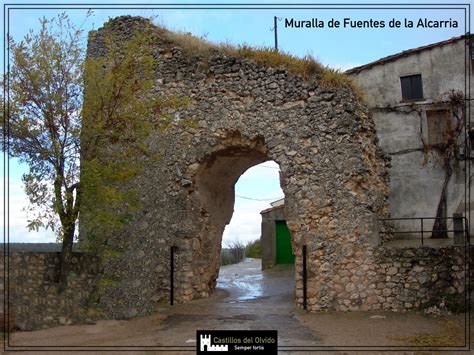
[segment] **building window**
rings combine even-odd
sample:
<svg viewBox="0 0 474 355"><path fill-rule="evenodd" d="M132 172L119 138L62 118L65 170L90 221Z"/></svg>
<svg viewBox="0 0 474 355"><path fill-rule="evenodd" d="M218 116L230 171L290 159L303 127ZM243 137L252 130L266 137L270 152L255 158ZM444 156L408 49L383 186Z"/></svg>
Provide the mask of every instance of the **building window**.
<svg viewBox="0 0 474 355"><path fill-rule="evenodd" d="M432 110L426 112L428 131L428 144L433 145L444 144L448 142L449 134L451 128L451 114L449 110Z"/></svg>
<svg viewBox="0 0 474 355"><path fill-rule="evenodd" d="M421 74L413 75L408 76L400 77L401 82L402 100L418 100L423 99L422 81Z"/></svg>

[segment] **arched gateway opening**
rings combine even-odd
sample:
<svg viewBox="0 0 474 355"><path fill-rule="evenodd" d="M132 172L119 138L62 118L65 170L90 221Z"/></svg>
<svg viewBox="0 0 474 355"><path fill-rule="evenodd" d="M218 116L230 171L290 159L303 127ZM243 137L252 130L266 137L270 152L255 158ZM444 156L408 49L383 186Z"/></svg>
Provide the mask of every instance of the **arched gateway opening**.
<svg viewBox="0 0 474 355"><path fill-rule="evenodd" d="M108 283L100 297L101 307L109 317L118 318L152 313L160 302L168 302L170 293L170 266L174 264L175 278L173 288L176 304L208 296L216 285L219 261L219 251L222 234L232 215L235 182L247 168L267 160L273 160L279 164L281 171L280 183L285 195L285 218L292 236L292 247L295 254L295 304L301 307L303 303L302 248L307 249L307 305L309 310L332 309L374 309L383 302L370 292L377 263L375 249L379 245L378 218L387 217L388 176L386 160L377 145L374 124L365 106L361 104L348 85L333 86L322 83L317 75L309 80L284 68L210 48L207 55L193 54L143 18L119 17L106 24L89 40L89 56L103 55L103 31L112 31L117 38L127 38L145 26L157 32L156 57L159 63L153 93L160 97L186 97L190 103L178 108L169 114L173 119L165 130L152 131L149 148L162 158L150 164L134 183L139 187L143 209L132 216L126 232L111 236L106 245L116 251L113 258L104 258L102 276ZM170 264L170 250L176 247L176 260ZM80 225L87 226L87 220L83 218Z"/></svg>
<svg viewBox="0 0 474 355"><path fill-rule="evenodd" d="M294 278L294 257L290 234L286 225L284 214L284 194L280 185L280 168L276 162L270 160L251 167L242 174L235 185L235 198L234 209L231 221L225 228L222 239L221 262L216 289L226 291L223 302L228 303L254 302L270 304L274 307L282 303L288 307L293 306ZM278 213L267 212L269 209Z"/></svg>
<svg viewBox="0 0 474 355"><path fill-rule="evenodd" d="M203 228L203 249L209 251L207 264L211 270L210 274L209 287L211 291L215 287L220 265L219 263L223 233L225 228L230 222L233 214L235 201L235 184L245 171L254 166L263 162L270 160L267 154L263 139L260 137L245 145L235 145L226 147L213 153L202 162L195 179L197 190L201 204L202 212L207 219Z"/></svg>
<svg viewBox="0 0 474 355"><path fill-rule="evenodd" d="M237 145L232 145L212 153L201 165L195 176L196 190L201 206L202 212L205 218L201 241L203 250L206 255L201 255L200 259L207 260L206 264L209 269L209 279L208 283L210 293L215 287L220 268L220 255L224 230L229 224L234 213L235 197L235 186L239 178L250 168L269 160L263 138L260 137L252 141L245 142L239 134L235 134L233 139L241 143ZM240 273L242 280L232 278L236 283L241 285L240 293L245 293L247 283L244 273L249 272L248 278L255 278L260 281L262 267L261 260L257 261L244 261ZM263 254L276 246L272 244L262 244ZM261 232L260 211L253 211L258 219L259 239ZM229 289L236 289L233 281L221 283L222 288L229 285ZM289 254L293 255L293 244L288 237L288 245L284 246L289 250ZM226 280L225 271L220 280ZM234 266L233 270L238 270L238 266ZM292 281L288 288L292 288Z"/></svg>
<svg viewBox="0 0 474 355"><path fill-rule="evenodd" d="M233 214L235 201L235 184L245 171L254 166L267 161L276 159L270 155L263 136L258 136L252 139L246 138L236 131L232 131L225 134L219 144L215 145L210 153L204 155L198 164L192 165L191 171L193 186L190 198L195 206L199 211L199 229L193 239L192 246L193 251L188 260L180 260L180 264L193 263L193 278L185 281L191 281L186 288L181 288L186 282L180 282L176 287L176 297L178 301L186 301L194 298L207 296L215 289L219 273L222 238L225 228L231 220ZM292 243L292 249L297 250L296 243ZM280 172L282 181L285 180L284 174ZM177 273L178 278L180 272L178 268ZM287 199L291 201L291 197Z"/></svg>

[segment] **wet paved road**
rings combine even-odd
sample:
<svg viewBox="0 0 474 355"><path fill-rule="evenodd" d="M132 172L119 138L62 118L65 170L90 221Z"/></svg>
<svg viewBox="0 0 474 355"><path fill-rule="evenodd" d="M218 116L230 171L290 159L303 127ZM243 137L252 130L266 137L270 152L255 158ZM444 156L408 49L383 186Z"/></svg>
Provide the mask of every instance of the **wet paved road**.
<svg viewBox="0 0 474 355"><path fill-rule="evenodd" d="M246 259L242 263L221 267L217 288L210 298L193 301L187 304L161 305L152 316L127 320L117 320L99 321L94 325L82 325L66 326L32 332L13 333L11 344L17 346L96 346L126 346L128 351L143 346L165 346L170 353L192 352L196 343L196 330L220 329L257 330L278 330L278 346L299 345L320 345L319 336L295 317L293 299L294 272L292 265L284 265L261 272L260 259ZM63 348L70 353L73 348Z"/></svg>
<svg viewBox="0 0 474 355"><path fill-rule="evenodd" d="M243 302L253 300L262 299L270 297L286 296L290 297L289 302L286 306L292 308L293 304L294 274L294 269L293 265L279 265L278 267L263 271L261 269L261 263L260 259L254 259L246 258L238 264L223 266L220 270L217 286L217 290L223 290L229 294L223 301L228 303ZM280 305L285 307L285 304Z"/></svg>
<svg viewBox="0 0 474 355"><path fill-rule="evenodd" d="M280 353L292 353L284 350L299 347L299 354L308 353L300 346L326 346L326 348L312 348L325 351L321 353L342 353L332 351L342 346L352 348L358 346L393 346L410 345L400 339L418 334L428 334L432 337L441 336L443 340L450 331L444 324L457 324L460 328L464 323L464 315L445 317L429 317L418 313L374 312L349 312L307 313L293 307L293 286L294 273L291 266L280 266L260 273L260 260L245 260L243 263L222 267L216 291L209 299L197 300L187 304L173 306L161 305L152 316L124 320L109 320L99 321L93 325L82 325L64 326L31 332L18 332L11 334L10 344L18 351L20 346L34 346L30 350L41 346L42 354L47 354L53 345L56 355L61 346L64 354L83 353L73 352L75 346L89 347L81 350L90 350L93 354L99 345L102 350L110 349L116 351L121 347L121 354L129 354L132 349L134 354L153 354L159 349L161 353L180 354L189 354L194 352L196 341L196 329L207 329L278 330L278 338ZM362 350L360 354L368 353Z"/></svg>
<svg viewBox="0 0 474 355"><path fill-rule="evenodd" d="M163 323L170 328L189 329L229 329L252 330L277 330L279 346L297 345L312 346L321 344L318 335L299 321L294 315L294 272L293 265L281 265L269 270L261 271L261 262L257 259L246 259L238 264L221 267L215 294L209 299L178 306L176 313L168 316ZM186 341L191 342L195 335L190 333Z"/></svg>

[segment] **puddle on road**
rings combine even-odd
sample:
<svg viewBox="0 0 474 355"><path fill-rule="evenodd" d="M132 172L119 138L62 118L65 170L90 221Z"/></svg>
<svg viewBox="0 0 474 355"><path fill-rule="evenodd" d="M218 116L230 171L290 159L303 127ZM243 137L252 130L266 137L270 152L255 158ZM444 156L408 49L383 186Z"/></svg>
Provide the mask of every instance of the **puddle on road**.
<svg viewBox="0 0 474 355"><path fill-rule="evenodd" d="M261 271L261 261L258 259L247 258L237 264L229 265L221 267L217 281L217 288L227 291L229 295L224 301L228 303L238 303L251 301L279 295L287 294L291 295L293 291L294 273L292 267L276 267L271 270Z"/></svg>
<svg viewBox="0 0 474 355"><path fill-rule="evenodd" d="M219 276L217 287L226 290L235 296L234 301L230 301L230 303L240 302L244 301L253 300L263 296L264 289L262 286L263 276L262 274L246 275L240 275L239 274L230 277L226 275Z"/></svg>

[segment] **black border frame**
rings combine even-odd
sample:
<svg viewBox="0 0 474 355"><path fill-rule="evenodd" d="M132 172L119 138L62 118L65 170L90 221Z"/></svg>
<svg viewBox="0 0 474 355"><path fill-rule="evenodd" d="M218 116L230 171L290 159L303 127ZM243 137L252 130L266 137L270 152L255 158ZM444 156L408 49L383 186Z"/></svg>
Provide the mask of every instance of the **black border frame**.
<svg viewBox="0 0 474 355"><path fill-rule="evenodd" d="M359 9L382 10L398 9L415 10L439 10L443 9L458 10L464 10L465 36L469 36L471 20L471 7L469 3L357 3L353 4L321 3L239 3L150 3L146 4L136 3L124 3L115 5L111 3L98 3L90 4L81 2L68 4L54 3L18 3L3 3L4 37L4 57L3 72L6 76L6 84L3 89L4 99L3 105L4 111L9 106L8 73L10 69L9 55L10 49L7 39L10 20L10 10L32 9L65 9L101 9L149 10L153 9L162 10L292 10L314 9L337 10L352 10ZM470 245L469 240L465 245L465 303L467 311L465 315L465 333L463 346L432 347L418 346L278 346L278 350L300 352L329 351L470 351L470 326L470 286L468 280L471 272L470 267ZM18 346L10 345L9 319L4 316L4 351L139 351L148 350L161 352L180 351L195 351L195 346L57 346ZM4 196L4 251L4 302L3 309L5 314L9 314L9 265L9 184L6 180L9 176L9 139L9 122L4 114L4 182L3 186ZM465 91L467 95L465 129L465 142L468 138L467 135L470 128L470 80L471 68L465 45ZM469 216L470 221L470 164L465 161L465 201L469 201L465 206L465 215ZM469 150L469 162L472 155Z"/></svg>

